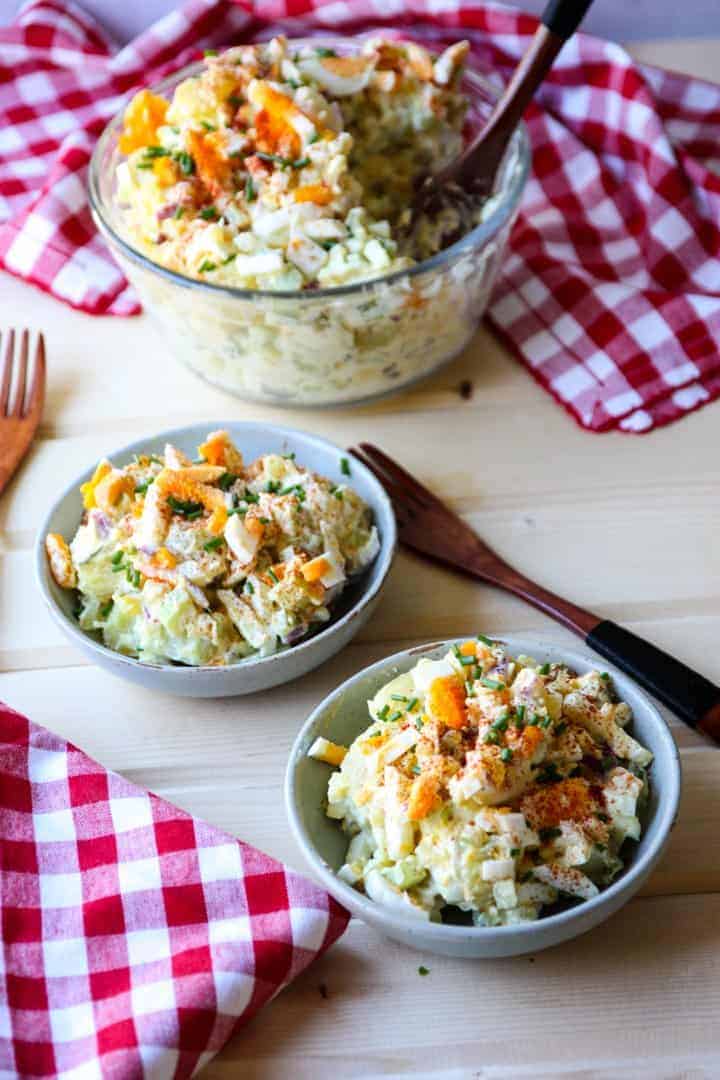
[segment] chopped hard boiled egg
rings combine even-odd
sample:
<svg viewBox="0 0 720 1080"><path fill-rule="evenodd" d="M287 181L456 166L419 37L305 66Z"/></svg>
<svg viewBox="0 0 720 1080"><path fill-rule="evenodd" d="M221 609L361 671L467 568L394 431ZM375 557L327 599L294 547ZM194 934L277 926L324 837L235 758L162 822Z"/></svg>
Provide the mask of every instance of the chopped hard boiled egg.
<svg viewBox="0 0 720 1080"><path fill-rule="evenodd" d="M425 657L381 687L368 704L371 723L346 750L320 736L308 754L336 767L328 783L327 815L341 824L351 838L340 877L398 914L439 920L448 905L469 913L477 926L508 925L540 918L543 908L567 897L590 900L622 870L624 840L641 836L641 816L649 785L644 770L653 756L625 730L632 720L629 706L615 699L610 681L596 673L577 675L561 664L538 664L529 657L510 657L500 645L482 636L456 646L442 658Z"/></svg>

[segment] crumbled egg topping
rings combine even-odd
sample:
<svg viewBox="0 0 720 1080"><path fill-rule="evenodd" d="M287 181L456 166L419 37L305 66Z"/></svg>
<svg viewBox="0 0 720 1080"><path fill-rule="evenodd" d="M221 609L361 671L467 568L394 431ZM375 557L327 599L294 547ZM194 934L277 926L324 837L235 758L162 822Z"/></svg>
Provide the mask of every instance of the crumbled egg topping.
<svg viewBox="0 0 720 1080"><path fill-rule="evenodd" d="M577 676L564 665L510 656L500 644L481 636L455 647L441 660L421 659L411 671L391 681L368 703L372 722L347 750L321 737L308 754L337 768L328 783L328 816L341 822L351 838L340 876L380 903L422 919L440 919L448 905L468 913L476 925L500 925L537 919L543 908L562 899L589 900L622 869L622 843L640 838L639 804L648 794L646 771L653 756L627 732L632 710L615 696L609 675L592 671Z"/></svg>
<svg viewBox="0 0 720 1080"><path fill-rule="evenodd" d="M348 484L336 484L303 468L292 455L268 454L247 465L226 431L210 432L194 461L170 444L161 456L140 454L122 468L101 460L91 479L80 487L85 515L70 544L57 533L47 535L46 548L51 572L59 587L78 590L78 619L82 629L99 632L108 647L144 661L226 665L256 652L268 656L284 645L293 645L330 618L331 608L350 578L364 570L376 556L380 543L368 507ZM339 472L349 473L347 459L342 458Z"/></svg>
<svg viewBox="0 0 720 1080"><path fill-rule="evenodd" d="M178 84L170 103L145 89L134 96L126 109L119 149L128 157L117 166L118 199L129 238L156 261L187 276L241 287L286 290L332 286L383 275L412 264L412 259L398 252L396 236L419 178L443 166L460 152L467 101L458 88L468 43L457 43L436 58L419 45L378 39L364 41L356 55L338 55L333 49L304 45L296 48L282 36L263 44L237 47L207 58L203 72Z"/></svg>

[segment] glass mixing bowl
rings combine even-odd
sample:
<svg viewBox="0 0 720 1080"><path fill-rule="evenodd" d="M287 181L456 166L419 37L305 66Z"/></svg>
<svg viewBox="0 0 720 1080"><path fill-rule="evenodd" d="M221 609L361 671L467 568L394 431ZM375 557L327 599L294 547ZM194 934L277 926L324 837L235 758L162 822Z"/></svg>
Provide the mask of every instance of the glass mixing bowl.
<svg viewBox="0 0 720 1080"><path fill-rule="evenodd" d="M484 221L450 247L423 262L386 276L333 288L286 292L232 288L190 278L158 265L134 247L125 232L122 211L116 199L116 167L123 157L118 148L123 116L120 112L108 125L97 144L90 164L89 191L94 220L124 273L136 289L143 304L154 315L177 357L204 379L244 399L288 407L351 404L393 392L433 372L461 352L476 331L496 279L529 170L530 154L528 137L522 124L516 131L498 177L496 189ZM470 102L468 126L471 133L481 127L499 94L498 84L476 71L468 69L461 84ZM200 63L187 67L149 89L170 98L178 83L202 69ZM358 49L353 39L323 38L311 41L345 53Z"/></svg>

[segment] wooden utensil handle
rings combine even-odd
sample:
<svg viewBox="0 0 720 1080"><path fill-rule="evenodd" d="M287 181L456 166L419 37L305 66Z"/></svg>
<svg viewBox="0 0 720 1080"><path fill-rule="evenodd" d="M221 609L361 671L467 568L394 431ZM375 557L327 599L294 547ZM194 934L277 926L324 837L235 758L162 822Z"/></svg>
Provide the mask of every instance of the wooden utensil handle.
<svg viewBox="0 0 720 1080"><path fill-rule="evenodd" d="M474 566L472 557L465 568L475 576L505 589L542 611L584 639L587 645L632 678L661 701L686 723L702 732L714 741L720 743L720 687L659 648L613 622L604 620L547 590L495 557L488 563L487 550L483 545L479 550Z"/></svg>
<svg viewBox="0 0 720 1080"><path fill-rule="evenodd" d="M720 742L720 688L669 654L613 622L605 620L598 623L585 638L587 644L634 679L692 727L696 727L714 740Z"/></svg>
<svg viewBox="0 0 720 1080"><path fill-rule="evenodd" d="M542 14L541 21L549 30L564 41L568 39L575 32L591 5L592 0L550 0Z"/></svg>

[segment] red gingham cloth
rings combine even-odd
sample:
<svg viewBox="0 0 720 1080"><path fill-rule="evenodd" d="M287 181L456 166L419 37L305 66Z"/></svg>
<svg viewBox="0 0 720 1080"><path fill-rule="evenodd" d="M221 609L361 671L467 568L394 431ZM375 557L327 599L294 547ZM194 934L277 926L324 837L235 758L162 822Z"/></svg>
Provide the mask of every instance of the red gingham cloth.
<svg viewBox="0 0 720 1080"><path fill-rule="evenodd" d="M198 820L103 768L74 746L0 704L0 896L3 947L0 951L0 1075L78 1080L187 1077L211 1060L231 1035L343 933L349 915L323 891L273 859Z"/></svg>
<svg viewBox="0 0 720 1080"><path fill-rule="evenodd" d="M566 45L527 116L533 151L533 171L489 313L490 321L537 380L587 429L641 432L669 422L720 395L720 178L711 170L720 164L720 86L636 64L620 46L581 34ZM295 35L322 30L357 33L380 27L439 46L462 35L471 39L474 57L506 78L538 25L535 18L498 4L456 0L274 0L191 0L117 52L81 9L64 0L31 0L13 26L0 30L0 223L0 265L89 313L132 314L140 310L137 300L95 233L86 207L86 170L94 139L130 92L196 57L200 48L265 37L272 31Z"/></svg>

